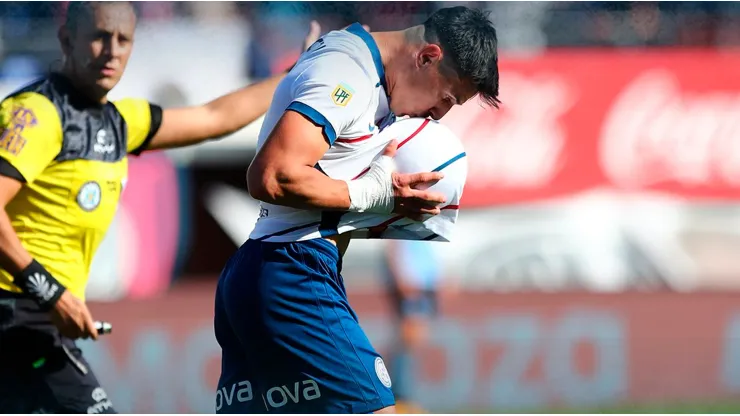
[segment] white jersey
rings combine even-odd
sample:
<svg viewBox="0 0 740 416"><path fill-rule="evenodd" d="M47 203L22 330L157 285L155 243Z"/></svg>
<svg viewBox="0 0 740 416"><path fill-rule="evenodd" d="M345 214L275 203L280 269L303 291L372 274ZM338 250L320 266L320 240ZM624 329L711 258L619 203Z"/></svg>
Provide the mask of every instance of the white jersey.
<svg viewBox="0 0 740 416"><path fill-rule="evenodd" d="M351 180L360 176L392 138L379 132L395 121L395 116L390 112L383 66L378 48L371 35L356 23L344 30L330 32L304 52L295 66L276 89L270 109L266 115L259 135L257 147L261 147L285 111L290 110L301 113L323 129L323 134L331 146L315 167L334 179ZM437 239L448 240L444 225L431 230L413 231L414 225L405 220L395 220L396 225L408 228L402 233L385 232L380 234L365 231L376 226L381 226L393 216L296 209L262 202L259 217L250 238L270 242L287 242L307 240L350 232L354 238L393 238L427 240Z"/></svg>

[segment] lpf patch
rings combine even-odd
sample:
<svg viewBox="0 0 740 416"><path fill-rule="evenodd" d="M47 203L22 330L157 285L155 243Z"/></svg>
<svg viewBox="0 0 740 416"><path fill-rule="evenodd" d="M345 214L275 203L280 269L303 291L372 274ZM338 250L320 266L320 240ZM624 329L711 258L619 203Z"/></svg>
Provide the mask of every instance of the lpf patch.
<svg viewBox="0 0 740 416"><path fill-rule="evenodd" d="M82 185L77 196L77 203L82 209L89 212L95 210L100 205L102 193L100 185L94 181L89 181Z"/></svg>
<svg viewBox="0 0 740 416"><path fill-rule="evenodd" d="M335 89L332 93L331 97L334 103L338 106L344 107L347 106L354 94L354 90L343 83L340 83Z"/></svg>
<svg viewBox="0 0 740 416"><path fill-rule="evenodd" d="M375 362L375 370L378 377L382 384L387 388L391 388L392 384L391 379L384 363L383 359L380 357L376 357Z"/></svg>

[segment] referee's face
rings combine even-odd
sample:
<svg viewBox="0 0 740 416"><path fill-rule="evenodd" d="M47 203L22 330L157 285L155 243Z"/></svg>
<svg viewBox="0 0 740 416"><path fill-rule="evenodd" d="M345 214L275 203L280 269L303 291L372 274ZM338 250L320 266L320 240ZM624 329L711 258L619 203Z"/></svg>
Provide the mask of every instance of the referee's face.
<svg viewBox="0 0 740 416"><path fill-rule="evenodd" d="M91 4L91 10L79 19L75 31L69 31L67 45L62 41L72 74L81 86L91 89L95 94L103 96L113 89L122 76L132 50L134 38L136 19L132 6L127 2L101 2Z"/></svg>

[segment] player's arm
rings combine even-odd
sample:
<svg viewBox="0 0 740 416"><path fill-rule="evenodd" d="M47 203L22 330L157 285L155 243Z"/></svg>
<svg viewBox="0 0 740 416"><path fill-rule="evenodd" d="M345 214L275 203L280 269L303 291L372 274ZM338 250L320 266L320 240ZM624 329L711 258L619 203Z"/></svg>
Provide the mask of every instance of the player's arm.
<svg viewBox="0 0 740 416"><path fill-rule="evenodd" d="M61 150L62 140L61 122L55 107L47 98L35 93L25 93L5 100L0 107L0 208L0 266L15 277L15 283L24 290L23 281L34 267L35 263L31 255L25 250L13 228L5 208L19 192L23 184L31 182L48 166ZM54 297L41 302L54 301L62 294L60 290Z"/></svg>
<svg viewBox="0 0 740 416"><path fill-rule="evenodd" d="M274 90L285 75L281 74L258 83L253 84L217 99L205 105L170 109L164 109L143 99L125 98L114 103L126 121L128 133L127 142L128 152L137 155L147 150L152 150L183 147L199 143L209 139L218 138L234 132L255 121L268 110Z"/></svg>
<svg viewBox="0 0 740 416"><path fill-rule="evenodd" d="M303 209L338 210L385 213L396 212L410 213L427 212L434 216L439 212L432 200L439 202L440 196L429 192L410 189L417 183L438 180L441 176L435 173L408 175L394 175L392 157L395 151L395 145L390 146L383 155L373 162L368 173L358 180L347 182L330 178L314 167L336 139L351 128L353 124L367 109L372 95L378 93L364 71L354 60L343 54L329 53L302 69L301 75L295 78L291 87L292 101L258 152L248 170L247 177L248 188L253 198L269 203Z"/></svg>
<svg viewBox="0 0 740 416"><path fill-rule="evenodd" d="M217 139L235 132L254 122L268 111L274 92L286 73L283 73L247 86L202 105L162 110L154 105L151 109L149 117L152 123L148 125L140 123L147 134L132 138L130 149L133 153L138 154L145 150L152 150L184 147L212 139ZM303 42L304 51L319 38L321 28L317 22L312 21L309 32ZM147 117L138 118L145 122Z"/></svg>
<svg viewBox="0 0 740 416"><path fill-rule="evenodd" d="M71 338L90 337L97 340L97 332L87 307L80 300L76 298L25 250L12 225L5 207L14 199L25 184L33 182L55 158L61 150L63 137L61 120L54 105L43 96L33 93L25 93L5 100L0 106L0 266L13 276L13 283L21 289L23 293L36 301L42 309L51 309L52 320L63 335Z"/></svg>
<svg viewBox="0 0 740 416"><path fill-rule="evenodd" d="M3 208L0 211L0 267L13 275L17 274L30 264L33 260L31 255L24 249L13 228L5 208L21 189L22 182L13 177L4 175L10 172L18 172L4 160L0 160L0 195L0 206Z"/></svg>
<svg viewBox="0 0 740 416"><path fill-rule="evenodd" d="M366 110L370 97L369 81L362 68L346 55L335 53L322 56L306 68L301 68L302 73L293 80L290 90L293 100L262 146L248 169L247 182L250 194L256 199L274 204L302 209L347 210L352 206L347 182L330 178L314 167L341 133ZM342 84L349 95L340 101L331 95Z"/></svg>
<svg viewBox="0 0 740 416"><path fill-rule="evenodd" d="M247 184L251 195L256 199L274 204L304 209L349 210L351 203L347 182L330 178L314 167L329 148L329 144L323 132L323 126L315 124L303 114L290 110L285 112L249 167L247 174Z"/></svg>
<svg viewBox="0 0 740 416"><path fill-rule="evenodd" d="M279 83L283 79L285 74L281 74L250 85L203 105L181 108L165 109L162 114L162 121L161 126L148 145L147 150L174 148L196 144L211 139L216 139L235 132L252 123L268 111L273 94Z"/></svg>

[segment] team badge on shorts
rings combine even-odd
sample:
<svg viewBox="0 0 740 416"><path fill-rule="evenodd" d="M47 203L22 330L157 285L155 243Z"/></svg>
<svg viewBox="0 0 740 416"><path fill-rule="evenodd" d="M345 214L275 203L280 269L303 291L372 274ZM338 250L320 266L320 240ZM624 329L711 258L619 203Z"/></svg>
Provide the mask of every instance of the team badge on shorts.
<svg viewBox="0 0 740 416"><path fill-rule="evenodd" d="M375 362L375 370L378 377L382 384L387 388L391 388L392 384L391 379L384 363L383 359L380 357L376 357Z"/></svg>
<svg viewBox="0 0 740 416"><path fill-rule="evenodd" d="M77 203L84 211L92 211L98 207L101 201L101 187L96 181L89 181L82 185L77 196Z"/></svg>
<svg viewBox="0 0 740 416"><path fill-rule="evenodd" d="M345 107L350 101L355 91L349 87L345 84L341 83L335 89L332 93L331 97L334 103L338 106Z"/></svg>

